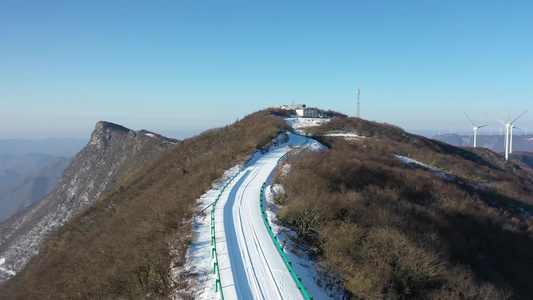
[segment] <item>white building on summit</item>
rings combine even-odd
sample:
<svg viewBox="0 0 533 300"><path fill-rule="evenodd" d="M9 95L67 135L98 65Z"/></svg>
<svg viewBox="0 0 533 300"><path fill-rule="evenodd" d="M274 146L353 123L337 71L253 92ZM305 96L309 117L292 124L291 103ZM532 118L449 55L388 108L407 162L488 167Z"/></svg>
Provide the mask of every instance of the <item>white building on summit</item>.
<svg viewBox="0 0 533 300"><path fill-rule="evenodd" d="M320 117L319 112L316 108L312 108L302 107L296 109L296 114L301 117L318 118Z"/></svg>

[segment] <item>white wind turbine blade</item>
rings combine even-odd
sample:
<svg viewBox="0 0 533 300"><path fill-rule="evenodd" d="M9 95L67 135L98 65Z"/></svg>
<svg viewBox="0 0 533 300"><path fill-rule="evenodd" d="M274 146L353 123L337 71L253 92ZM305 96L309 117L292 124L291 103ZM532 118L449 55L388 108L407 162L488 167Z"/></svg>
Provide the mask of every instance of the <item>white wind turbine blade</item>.
<svg viewBox="0 0 533 300"><path fill-rule="evenodd" d="M476 127L472 121L466 113L465 111L464 113L465 115L468 119L473 128L475 128Z"/></svg>
<svg viewBox="0 0 533 300"><path fill-rule="evenodd" d="M506 123L502 121L499 119L495 118L495 120L496 120L502 124L506 126L508 126L508 123Z"/></svg>
<svg viewBox="0 0 533 300"><path fill-rule="evenodd" d="M510 123L510 124L517 120L518 118L525 114L528 110L525 111L517 117L508 123Z"/></svg>

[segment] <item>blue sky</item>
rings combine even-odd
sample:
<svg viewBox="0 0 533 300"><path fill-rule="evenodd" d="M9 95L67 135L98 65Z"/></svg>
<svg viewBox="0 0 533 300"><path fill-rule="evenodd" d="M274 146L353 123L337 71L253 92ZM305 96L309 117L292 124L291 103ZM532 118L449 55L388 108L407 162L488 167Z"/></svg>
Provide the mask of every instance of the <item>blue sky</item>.
<svg viewBox="0 0 533 300"><path fill-rule="evenodd" d="M413 132L443 132L469 133L470 127L463 110L478 124L493 123L487 130L499 131L495 118L505 119L532 109L515 123L519 127L533 129L533 2L528 1L178 1L0 1L0 139L64 137L88 138L98 120L106 120L134 129L148 129L174 138L185 138L207 129L226 125L252 112L271 106L295 102L355 115L357 86L361 87L361 116L366 119L394 124Z"/></svg>

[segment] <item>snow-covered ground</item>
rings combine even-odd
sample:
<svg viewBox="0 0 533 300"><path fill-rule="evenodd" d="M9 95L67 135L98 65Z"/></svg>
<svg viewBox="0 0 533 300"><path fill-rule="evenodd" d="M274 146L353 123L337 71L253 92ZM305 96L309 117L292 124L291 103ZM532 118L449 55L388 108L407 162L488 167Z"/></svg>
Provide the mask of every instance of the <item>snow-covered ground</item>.
<svg viewBox="0 0 533 300"><path fill-rule="evenodd" d="M3 267L1 266L5 263L6 259L2 257L0 257L0 276L4 275L11 276L15 276L16 274L17 273L9 269Z"/></svg>
<svg viewBox="0 0 533 300"><path fill-rule="evenodd" d="M324 136L338 137L342 137L347 140L359 140L363 138L364 138L364 136L360 136L354 133L329 133Z"/></svg>
<svg viewBox="0 0 533 300"><path fill-rule="evenodd" d="M301 134L305 134L303 129L305 128L318 126L322 124L330 121L332 119L324 118L312 118L294 117L285 119L288 125L292 126L296 132ZM347 140L359 140L365 137L364 136L360 136L354 133L339 132L341 133L332 132L325 134L325 136L338 137L343 138Z"/></svg>
<svg viewBox="0 0 533 300"><path fill-rule="evenodd" d="M326 122L330 122L330 119L324 118L310 118L295 117L291 118L286 118L286 123L290 126L294 128L297 133L304 134L303 130L302 129L304 128L318 126Z"/></svg>
<svg viewBox="0 0 533 300"><path fill-rule="evenodd" d="M184 273L189 280L190 291L187 296L196 299L220 299L220 294L216 290L215 282L218 277L214 269L214 262L218 263L221 284L225 299L304 299L303 295L271 238L261 214L259 199L260 191L264 182L268 184L265 194L268 205L266 211L273 232L284 245L284 252L309 295L315 299L337 299L341 297L339 291L333 296L329 296L318 276L314 263L287 238L295 233L277 225L277 215L270 183L277 167L278 159L295 146L303 144L308 139L298 135L289 134L289 141L272 147L265 154L257 153L244 168L237 166L227 171L222 179L210 190L199 199L199 213L195 216L194 227L191 239L192 243L187 254L187 262L183 268L175 270L175 278ZM219 196L214 212L214 231L216 246L216 259L213 251L211 230L211 206ZM312 139L306 146L321 150L321 145ZM175 299L183 298L183 291L175 290ZM229 180L237 174L238 175L225 187Z"/></svg>
<svg viewBox="0 0 533 300"><path fill-rule="evenodd" d="M283 105L273 106L270 108L277 108L287 110L293 110L297 109L302 108L302 105L300 104L294 104L292 105Z"/></svg>
<svg viewBox="0 0 533 300"><path fill-rule="evenodd" d="M446 179L453 181L453 178L452 178L448 176L443 172L436 169L435 167L429 166L420 162L404 156L396 155L397 158L403 162L407 164L413 164L421 166L427 169L435 174L440 177Z"/></svg>

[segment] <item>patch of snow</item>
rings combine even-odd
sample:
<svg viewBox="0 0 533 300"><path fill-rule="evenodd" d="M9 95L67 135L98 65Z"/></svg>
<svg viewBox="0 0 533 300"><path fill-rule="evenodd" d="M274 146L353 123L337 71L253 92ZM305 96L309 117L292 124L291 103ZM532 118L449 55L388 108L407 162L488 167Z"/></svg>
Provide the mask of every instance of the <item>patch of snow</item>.
<svg viewBox="0 0 533 300"><path fill-rule="evenodd" d="M285 120L287 124L293 128L294 128L297 133L304 134L302 128L313 127L319 126L322 124L330 121L330 119L326 118L311 118L296 117L292 118L286 118Z"/></svg>
<svg viewBox="0 0 533 300"><path fill-rule="evenodd" d="M403 156L397 155L395 156L401 161L407 164L413 164L421 166L428 169L428 170L432 172L438 176L445 179L453 181L453 178L452 178L448 176L443 172L436 169L435 167L429 166L420 162Z"/></svg>
<svg viewBox="0 0 533 300"><path fill-rule="evenodd" d="M285 132L281 134L272 141L272 145L275 146L279 146L280 144L284 144L288 142L289 141L289 137L287 133L285 133Z"/></svg>
<svg viewBox="0 0 533 300"><path fill-rule="evenodd" d="M3 257L0 257L0 270L0 274L3 273L11 277L16 275L16 272L6 268L1 267L5 262L7 260Z"/></svg>
<svg viewBox="0 0 533 300"><path fill-rule="evenodd" d="M152 133L145 133L146 136L154 138L152 137L154 137L156 136Z"/></svg>
<svg viewBox="0 0 533 300"><path fill-rule="evenodd" d="M275 108L287 110L292 110L302 108L302 106L300 105L280 105L278 106L273 106L270 108Z"/></svg>
<svg viewBox="0 0 533 300"><path fill-rule="evenodd" d="M318 142L313 140L312 142L310 139L309 144L309 149L310 149L316 152L322 151L323 150L328 148L322 144Z"/></svg>
<svg viewBox="0 0 533 300"><path fill-rule="evenodd" d="M292 165L288 163L283 163L280 168L281 174L283 176L287 176L292 166ZM277 184L274 188L276 194L281 193L284 191L282 186L278 185Z"/></svg>
<svg viewBox="0 0 533 300"><path fill-rule="evenodd" d="M363 136L358 136L357 134L353 133L329 133L324 136L337 137L343 137L347 140L359 140L365 137Z"/></svg>

